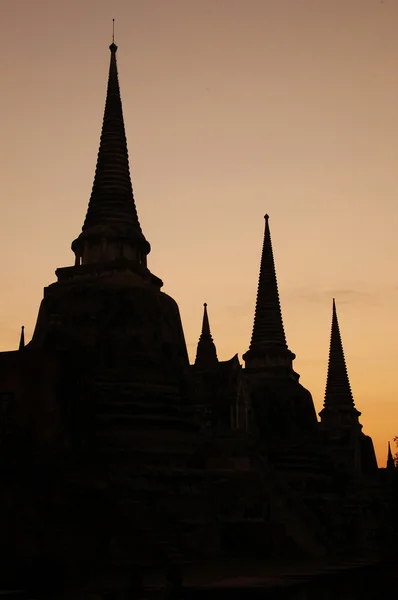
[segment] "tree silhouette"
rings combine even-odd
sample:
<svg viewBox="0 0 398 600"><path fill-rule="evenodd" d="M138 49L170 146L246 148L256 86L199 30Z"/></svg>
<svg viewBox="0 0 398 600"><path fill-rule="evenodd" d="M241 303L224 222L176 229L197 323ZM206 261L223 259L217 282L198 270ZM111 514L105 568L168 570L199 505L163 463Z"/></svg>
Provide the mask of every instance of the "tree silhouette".
<svg viewBox="0 0 398 600"><path fill-rule="evenodd" d="M398 459L398 436L395 436L393 439L394 444L395 442L396 450L397 450L393 456L396 465L397 467Z"/></svg>

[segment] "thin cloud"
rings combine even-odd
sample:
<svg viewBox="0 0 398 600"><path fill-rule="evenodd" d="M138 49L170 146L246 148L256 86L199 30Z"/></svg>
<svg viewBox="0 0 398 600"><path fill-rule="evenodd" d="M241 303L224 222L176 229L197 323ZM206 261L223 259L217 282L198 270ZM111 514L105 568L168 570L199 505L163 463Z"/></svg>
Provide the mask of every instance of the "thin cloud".
<svg viewBox="0 0 398 600"><path fill-rule="evenodd" d="M339 305L344 304L365 304L369 306L377 306L383 303L393 295L396 295L398 291L398 286L392 285L380 285L374 288L360 284L358 286L350 288L348 287L344 288L326 289L321 290L311 287L305 287L288 290L284 295L285 300L292 300L319 304L328 303L334 298Z"/></svg>

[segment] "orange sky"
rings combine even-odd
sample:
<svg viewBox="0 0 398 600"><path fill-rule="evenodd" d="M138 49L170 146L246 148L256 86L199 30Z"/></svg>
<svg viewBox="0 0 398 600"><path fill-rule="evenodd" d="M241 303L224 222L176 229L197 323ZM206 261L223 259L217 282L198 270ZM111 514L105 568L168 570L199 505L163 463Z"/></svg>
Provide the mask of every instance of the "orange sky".
<svg viewBox="0 0 398 600"><path fill-rule="evenodd" d="M194 355L201 324L202 304L206 300L219 358L225 359L249 349L265 214L269 213L285 330L302 383L312 391L317 410L321 410L325 384L333 295L336 299L350 380L365 432L372 435L381 467L385 464L387 440L398 434L398 311L397 163L398 151L398 0L113 0L14 0L2 5L0 24L2 91L0 98L1 217L0 221L2 292L0 323L0 350L17 348L20 324L25 324L27 340L31 337L44 286L54 281L56 267L74 264L70 244L81 229L91 190L104 106L112 17L116 18L119 72L134 191L143 230L152 247L148 267L165 282L164 290L179 303L191 359Z"/></svg>

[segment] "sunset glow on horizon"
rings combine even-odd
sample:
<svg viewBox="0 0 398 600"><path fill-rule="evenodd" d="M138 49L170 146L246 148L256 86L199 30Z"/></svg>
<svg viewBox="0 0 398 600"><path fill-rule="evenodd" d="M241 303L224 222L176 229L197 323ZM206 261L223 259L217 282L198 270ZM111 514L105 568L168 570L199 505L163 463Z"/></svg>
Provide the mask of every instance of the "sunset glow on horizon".
<svg viewBox="0 0 398 600"><path fill-rule="evenodd" d="M333 296L336 303L349 377L364 433L372 436L380 466L385 466L388 441L398 434L398 237L396 233L398 222L398 0L201 0L114 0L70 0L66 2L17 0L4 9L1 23L3 91L0 101L2 135L0 139L2 217L0 221L2 292L0 320L0 351L17 349L21 324L25 325L25 341L31 339L44 288L55 280L55 268L74 264L70 245L82 228L93 180L104 106L113 18L116 22L115 41L134 195L142 229L152 248L147 267L164 281L164 290L179 304L189 356L194 361L201 326L203 303L207 302L211 329L220 361L248 350L253 322L265 213L270 214L270 226L287 344L297 357L294 363L302 384L312 392L317 413L322 409L328 358Z"/></svg>

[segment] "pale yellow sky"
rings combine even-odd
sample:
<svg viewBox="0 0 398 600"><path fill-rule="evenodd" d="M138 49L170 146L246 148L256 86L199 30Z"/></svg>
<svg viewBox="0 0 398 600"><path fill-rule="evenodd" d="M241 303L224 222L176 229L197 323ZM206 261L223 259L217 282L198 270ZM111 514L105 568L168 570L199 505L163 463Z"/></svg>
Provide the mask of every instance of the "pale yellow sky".
<svg viewBox="0 0 398 600"><path fill-rule="evenodd" d="M0 350L16 348L21 324L25 324L27 340L32 334L44 286L54 281L56 267L74 264L70 244L80 231L91 191L104 104L112 21L115 16L120 80L135 197L143 230L152 247L148 266L166 282L164 288L179 304L191 359L200 333L203 301L207 301L212 330L221 360L246 351L250 340L263 231L263 214L269 213L284 321L289 346L297 355L295 365L303 384L311 390L318 412L323 404L333 295L336 299L350 379L365 432L373 436L380 466L385 464L387 441L398 433L398 382L396 376L398 357L398 240L397 235L398 159L398 0L134 0L34 0L14 0L2 5L0 28L3 50L0 56L3 92L0 98L1 279Z"/></svg>

